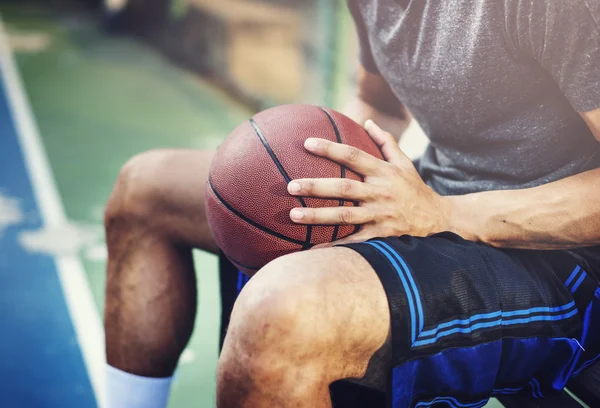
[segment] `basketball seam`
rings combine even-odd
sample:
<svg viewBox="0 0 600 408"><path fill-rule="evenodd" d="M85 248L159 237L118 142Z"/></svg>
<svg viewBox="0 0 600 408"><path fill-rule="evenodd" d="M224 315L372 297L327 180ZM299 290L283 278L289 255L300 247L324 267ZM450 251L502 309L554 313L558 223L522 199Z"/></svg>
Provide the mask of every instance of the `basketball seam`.
<svg viewBox="0 0 600 408"><path fill-rule="evenodd" d="M291 179L285 170L282 164L270 146L268 142L256 123L253 118L250 118L249 121L255 133L258 137L264 147L274 163L278 169L279 172L284 178L287 184L291 183ZM306 225L307 230L305 242L302 245L304 249L308 249L312 246L311 241L312 229L312 225ZM302 207L308 207L302 197L298 197L296 196Z"/></svg>
<svg viewBox="0 0 600 408"><path fill-rule="evenodd" d="M294 243L298 245L304 245L304 241L297 240L272 230L257 223L238 211L225 201L216 190L213 184L211 179L209 178L208 182L216 198L231 212L249 224L255 227L268 234L289 242Z"/></svg>
<svg viewBox="0 0 600 408"><path fill-rule="evenodd" d="M332 126L335 133L337 143L342 143L341 135L337 126L333 118L329 113L329 112L322 107L319 107L327 116ZM339 225L335 225L334 230L332 236L331 242L335 241L339 232ZM340 168L340 178L346 178L345 173L346 175L346 168L343 164L339 164ZM343 207L345 204L345 200L339 199L338 205Z"/></svg>

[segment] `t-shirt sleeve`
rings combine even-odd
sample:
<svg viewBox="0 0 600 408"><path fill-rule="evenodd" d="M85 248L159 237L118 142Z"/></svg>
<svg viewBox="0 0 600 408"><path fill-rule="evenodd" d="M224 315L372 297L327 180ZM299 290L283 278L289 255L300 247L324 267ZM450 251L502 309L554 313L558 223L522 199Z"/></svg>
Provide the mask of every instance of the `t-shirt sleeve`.
<svg viewBox="0 0 600 408"><path fill-rule="evenodd" d="M359 59L364 68L369 72L378 74L379 71L373 57L368 32L360 8L358 0L348 0L348 7L354 21L358 35L359 45Z"/></svg>
<svg viewBox="0 0 600 408"><path fill-rule="evenodd" d="M513 41L517 52L526 57L531 57L550 73L575 110L579 112L584 112L600 108L600 1L596 0L506 0L507 7L506 24L508 37Z"/></svg>

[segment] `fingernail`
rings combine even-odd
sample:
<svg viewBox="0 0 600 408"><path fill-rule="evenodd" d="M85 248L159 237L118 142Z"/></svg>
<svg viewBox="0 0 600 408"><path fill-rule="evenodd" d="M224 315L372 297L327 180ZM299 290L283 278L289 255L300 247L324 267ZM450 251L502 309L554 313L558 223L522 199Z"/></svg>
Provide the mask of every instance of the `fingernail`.
<svg viewBox="0 0 600 408"><path fill-rule="evenodd" d="M316 149L318 146L318 142L317 140L313 138L310 138L306 140L304 145L305 147L306 148L312 150Z"/></svg>
<svg viewBox="0 0 600 408"><path fill-rule="evenodd" d="M297 209L292 209L290 213L290 216L292 220L298 221L303 219L304 215L304 214L301 210Z"/></svg>
<svg viewBox="0 0 600 408"><path fill-rule="evenodd" d="M300 191L301 190L301 186L299 183L295 182L290 182L288 185L288 192L292 193L296 193Z"/></svg>
<svg viewBox="0 0 600 408"><path fill-rule="evenodd" d="M374 125L374 122L370 119L369 119L365 121L364 127L368 127Z"/></svg>

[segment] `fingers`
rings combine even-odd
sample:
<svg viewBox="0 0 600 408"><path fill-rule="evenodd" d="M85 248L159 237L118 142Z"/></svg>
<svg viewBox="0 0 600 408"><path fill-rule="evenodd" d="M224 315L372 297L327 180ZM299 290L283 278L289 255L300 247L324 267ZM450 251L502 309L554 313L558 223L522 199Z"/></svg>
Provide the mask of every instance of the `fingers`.
<svg viewBox="0 0 600 408"><path fill-rule="evenodd" d="M381 160L355 147L343 144L332 142L324 139L310 138L306 140L304 145L307 150L316 155L329 159L345 166L356 172L365 176L374 175L381 166L382 162Z"/></svg>
<svg viewBox="0 0 600 408"><path fill-rule="evenodd" d="M355 201L364 201L370 197L372 188L363 182L347 179L325 178L327 179L300 179L292 181L288 185L288 192L293 195L298 196L318 197L327 198L337 198Z"/></svg>
<svg viewBox="0 0 600 408"><path fill-rule="evenodd" d="M402 151L399 147L396 139L390 133L383 130L370 119L365 122L364 128L365 129L380 149L386 161L392 164L397 165L403 164L405 162L410 160Z"/></svg>
<svg viewBox="0 0 600 408"><path fill-rule="evenodd" d="M341 207L307 208L295 208L290 211L290 217L293 222L301 224L336 225L358 225L367 223L373 221L373 215L371 211L362 207Z"/></svg>

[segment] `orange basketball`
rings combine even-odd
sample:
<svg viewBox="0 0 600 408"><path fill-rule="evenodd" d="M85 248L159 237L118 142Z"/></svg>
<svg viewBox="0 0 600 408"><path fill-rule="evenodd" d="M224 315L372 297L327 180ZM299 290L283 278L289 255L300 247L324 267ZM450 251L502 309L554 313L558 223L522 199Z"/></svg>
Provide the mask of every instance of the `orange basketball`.
<svg viewBox="0 0 600 408"><path fill-rule="evenodd" d="M207 216L212 233L220 249L240 269L250 276L267 263L280 256L345 237L357 230L359 226L298 225L290 220L289 213L292 208L299 207L353 206L358 203L339 200L292 196L287 191L288 181L301 178L348 178L362 181L362 176L347 168L329 160L311 154L302 146L307 138L316 137L354 146L378 158L382 158L380 151L364 129L351 119L333 110L310 105L285 105L263 111L237 127L219 148L212 162L205 195Z"/></svg>

